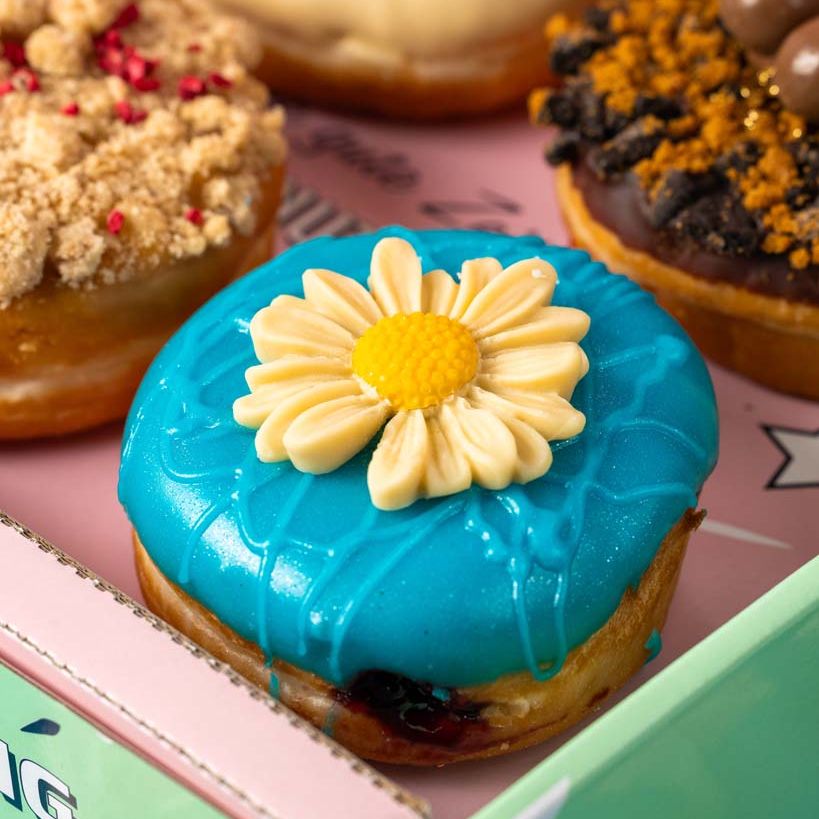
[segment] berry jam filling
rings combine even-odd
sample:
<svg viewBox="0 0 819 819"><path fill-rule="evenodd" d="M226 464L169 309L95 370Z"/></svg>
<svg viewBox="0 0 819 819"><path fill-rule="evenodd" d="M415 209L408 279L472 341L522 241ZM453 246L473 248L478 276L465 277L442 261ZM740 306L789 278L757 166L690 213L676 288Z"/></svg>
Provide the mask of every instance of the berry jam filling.
<svg viewBox="0 0 819 819"><path fill-rule="evenodd" d="M392 733L410 741L445 746L457 745L467 730L483 724L480 716L482 705L467 700L452 689L440 688L385 671L367 671L358 675L348 688L335 690L334 698L354 712L367 714L376 718Z"/></svg>

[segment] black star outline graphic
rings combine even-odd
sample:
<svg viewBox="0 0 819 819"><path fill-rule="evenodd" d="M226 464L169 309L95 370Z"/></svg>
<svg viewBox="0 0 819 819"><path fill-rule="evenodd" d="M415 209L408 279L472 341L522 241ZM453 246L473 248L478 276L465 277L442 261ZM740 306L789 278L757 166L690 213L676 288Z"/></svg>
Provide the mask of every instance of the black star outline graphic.
<svg viewBox="0 0 819 819"><path fill-rule="evenodd" d="M766 489L792 489L819 488L819 464L817 464L816 475L816 480L802 481L793 481L783 480L787 472L800 455L794 451L783 438L803 438L808 441L819 450L819 427L814 431L770 424L762 424L761 428L769 439L785 458L765 486Z"/></svg>

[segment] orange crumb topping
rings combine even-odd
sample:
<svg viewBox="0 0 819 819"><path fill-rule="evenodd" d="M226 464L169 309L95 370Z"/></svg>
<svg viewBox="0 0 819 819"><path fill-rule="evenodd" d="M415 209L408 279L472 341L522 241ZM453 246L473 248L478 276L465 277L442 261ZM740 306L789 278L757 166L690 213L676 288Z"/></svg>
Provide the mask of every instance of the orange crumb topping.
<svg viewBox="0 0 819 819"><path fill-rule="evenodd" d="M607 30L614 41L597 49L580 67L580 76L605 103L607 110L633 118L639 100L657 95L680 102L682 114L664 122L665 137L649 156L632 166L642 186L651 197L671 170L702 174L709 172L717 161L742 148L744 143L756 143L758 158L723 171L741 196L742 204L769 232L761 238L764 252L787 255L794 269L802 269L819 261L819 218L813 215L819 204L809 207L810 216L798 217L789 196L805 181L790 148L810 132L804 119L782 107L773 69L760 70L749 62L741 47L719 23L719 0L603 0L599 8L610 10ZM557 33L566 32L566 23L555 24ZM543 98L532 103L535 114Z"/></svg>

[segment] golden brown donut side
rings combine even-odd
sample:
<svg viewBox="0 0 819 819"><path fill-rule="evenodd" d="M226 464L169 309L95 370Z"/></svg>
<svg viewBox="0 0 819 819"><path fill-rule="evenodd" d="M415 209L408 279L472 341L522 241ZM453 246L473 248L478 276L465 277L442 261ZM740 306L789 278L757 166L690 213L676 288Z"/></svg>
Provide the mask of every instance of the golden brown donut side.
<svg viewBox="0 0 819 819"><path fill-rule="evenodd" d="M637 589L627 589L616 612L593 636L570 652L561 671L550 680L539 683L527 672L505 675L491 683L457 690L460 698L481 705L480 719L469 723L454 746L409 741L386 728L378 718L345 705L329 682L280 660L274 663L283 703L321 728L331 723L334 738L360 756L383 762L416 765L437 765L504 754L542 742L586 717L643 666L649 654L645 646L653 630L663 628L690 535L699 525L704 515L689 509L668 533ZM258 646L241 637L159 572L134 532L137 571L145 600L154 612L261 688L269 689L271 673Z"/></svg>
<svg viewBox="0 0 819 819"><path fill-rule="evenodd" d="M819 307L756 293L725 283L713 283L662 262L643 252L626 247L616 234L592 217L581 193L574 184L570 166L564 165L557 170L556 188L560 206L574 244L586 250L614 271L625 275L655 293L659 303L677 318L703 353L712 360L771 388L819 401Z"/></svg>
<svg viewBox="0 0 819 819"><path fill-rule="evenodd" d="M0 439L21 439L63 434L86 429L124 416L147 366L171 334L197 308L229 282L267 261L273 253L277 212L283 180L283 167L274 168L262 186L255 231L248 236L234 235L227 246L208 249L202 256L167 262L160 271L148 271L129 280L92 289L73 289L50 278L0 312Z"/></svg>
<svg viewBox="0 0 819 819"><path fill-rule="evenodd" d="M533 87L556 82L548 68L547 49L540 31L503 45L508 51L492 73L479 72L433 78L419 74L410 62L399 69L353 65L341 67L329 63L324 64L308 51L299 54L281 48L272 37L266 37L262 28L264 55L256 74L278 94L312 104L339 109L380 114L399 119L430 120L485 114L509 107L522 100Z"/></svg>

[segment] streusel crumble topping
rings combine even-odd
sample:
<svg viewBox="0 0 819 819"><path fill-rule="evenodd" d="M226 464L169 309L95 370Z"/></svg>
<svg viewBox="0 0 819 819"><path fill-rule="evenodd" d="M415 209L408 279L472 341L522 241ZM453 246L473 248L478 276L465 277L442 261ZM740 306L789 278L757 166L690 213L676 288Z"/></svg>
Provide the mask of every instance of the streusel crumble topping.
<svg viewBox="0 0 819 819"><path fill-rule="evenodd" d="M255 33L243 21L216 13L202 0L0 0L0 308L53 274L70 287L117 282L228 243L234 234L248 235L254 232L256 208L265 174L284 160L283 112L268 106L268 90L249 74L262 54Z"/></svg>

